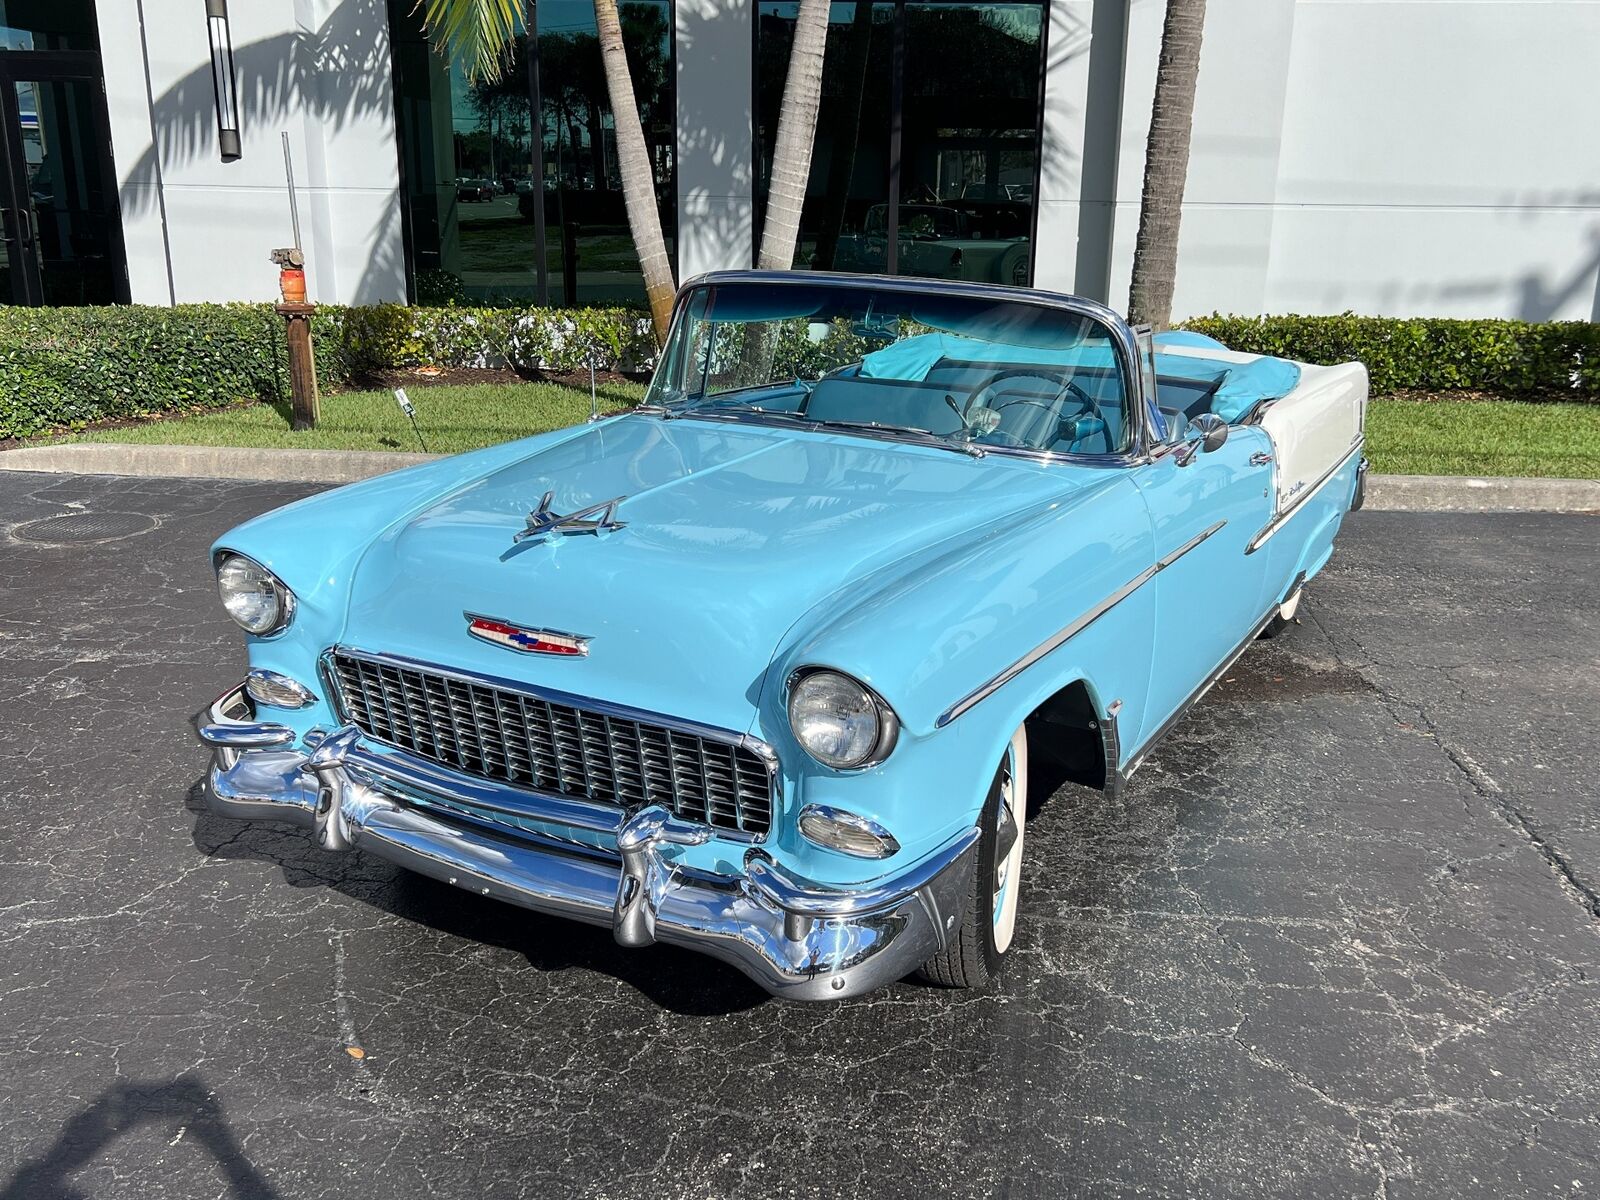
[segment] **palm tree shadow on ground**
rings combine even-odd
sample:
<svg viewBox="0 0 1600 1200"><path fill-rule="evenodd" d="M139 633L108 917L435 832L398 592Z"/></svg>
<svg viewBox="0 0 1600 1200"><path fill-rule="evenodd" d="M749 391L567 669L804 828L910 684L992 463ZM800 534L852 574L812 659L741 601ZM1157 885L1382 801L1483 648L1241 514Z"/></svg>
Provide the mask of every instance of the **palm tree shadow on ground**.
<svg viewBox="0 0 1600 1200"><path fill-rule="evenodd" d="M66 1121L52 1145L41 1155L23 1163L0 1193L0 1200L73 1200L85 1194L70 1181L115 1140L144 1126L158 1127L174 1138L183 1132L212 1156L233 1200L274 1200L278 1194L244 1154L212 1090L197 1076L184 1074L167 1081L133 1080L115 1083Z"/></svg>

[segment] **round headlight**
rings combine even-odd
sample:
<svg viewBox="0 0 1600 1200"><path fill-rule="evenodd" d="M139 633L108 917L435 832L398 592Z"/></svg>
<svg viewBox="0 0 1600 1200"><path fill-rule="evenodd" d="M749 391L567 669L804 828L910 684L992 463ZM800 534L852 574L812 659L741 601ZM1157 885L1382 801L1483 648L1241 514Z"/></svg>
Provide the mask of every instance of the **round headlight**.
<svg viewBox="0 0 1600 1200"><path fill-rule="evenodd" d="M864 685L843 674L828 670L813 670L796 678L789 689L788 712L792 731L803 748L821 763L837 769L859 768L882 760L893 747L899 724L888 706Z"/></svg>
<svg viewBox="0 0 1600 1200"><path fill-rule="evenodd" d="M217 572L218 591L223 604L231 617L245 630L255 635L266 635L286 625L292 612L293 598L287 587L268 570L243 555L227 552L219 561Z"/></svg>

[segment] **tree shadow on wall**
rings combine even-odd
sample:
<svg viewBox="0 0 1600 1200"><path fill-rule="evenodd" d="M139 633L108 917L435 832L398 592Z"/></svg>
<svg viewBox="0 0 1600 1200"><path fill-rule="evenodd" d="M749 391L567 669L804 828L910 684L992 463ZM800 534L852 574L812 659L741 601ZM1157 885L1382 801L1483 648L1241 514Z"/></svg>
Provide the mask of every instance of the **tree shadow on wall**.
<svg viewBox="0 0 1600 1200"><path fill-rule="evenodd" d="M198 1143L212 1156L234 1200L273 1200L277 1193L247 1159L211 1090L197 1076L181 1075L169 1081L129 1081L116 1083L66 1121L55 1141L40 1157L25 1161L0 1193L0 1200L74 1200L84 1194L70 1181L118 1138L147 1125L167 1132L174 1142L181 1136Z"/></svg>
<svg viewBox="0 0 1600 1200"><path fill-rule="evenodd" d="M319 123L333 132L376 114L392 121L395 111L390 44L385 0L342 0L322 25L234 46L241 126L247 131L272 130ZM152 100L153 144L147 145L125 174L118 193L125 213L144 214L157 205L156 164L167 169L217 154L217 122L211 65L206 60ZM404 276L398 193L372 231L373 255L354 294L358 298L390 296L394 280Z"/></svg>

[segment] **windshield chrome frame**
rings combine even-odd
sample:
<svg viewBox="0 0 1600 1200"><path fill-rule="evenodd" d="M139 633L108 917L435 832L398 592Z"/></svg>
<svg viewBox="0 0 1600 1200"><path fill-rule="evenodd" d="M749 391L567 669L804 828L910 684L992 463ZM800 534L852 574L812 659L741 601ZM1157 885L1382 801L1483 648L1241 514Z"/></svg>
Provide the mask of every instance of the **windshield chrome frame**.
<svg viewBox="0 0 1600 1200"><path fill-rule="evenodd" d="M1077 453L1008 446L981 444L984 453L1047 463L1068 462L1086 465L1127 466L1147 462L1158 441L1151 411L1155 398L1145 396L1136 342L1127 321L1107 306L1082 297L1028 288L900 276L804 271L725 270L706 273L683 282L676 296L666 346L671 346L690 296L699 288L730 284L820 285L938 296L954 296L1047 308L1096 321L1108 331L1126 387L1132 445L1114 453ZM697 407L687 398L669 403L663 413L676 418L714 419L805 428L802 422L783 418L761 422L762 413L748 410L718 414L714 409ZM815 432L903 441L892 428L839 430L819 425ZM665 357L658 359L657 372L666 367ZM664 411L653 406L648 411Z"/></svg>

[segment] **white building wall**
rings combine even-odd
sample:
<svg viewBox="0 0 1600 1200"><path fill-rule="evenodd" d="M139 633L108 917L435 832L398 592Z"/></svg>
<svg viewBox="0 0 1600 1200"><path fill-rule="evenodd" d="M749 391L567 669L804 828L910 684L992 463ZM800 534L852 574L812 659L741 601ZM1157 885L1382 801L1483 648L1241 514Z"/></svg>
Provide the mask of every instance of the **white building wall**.
<svg viewBox="0 0 1600 1200"><path fill-rule="evenodd" d="M1079 229L1083 204L1093 202L1092 185L1086 184L1084 156L1088 138L1088 95L1092 34L1095 0L1053 0L1049 8L1045 50L1046 72L1043 100L1040 179L1036 197L1037 213L1034 258L1034 286L1044 289L1071 292L1085 290L1077 275Z"/></svg>
<svg viewBox="0 0 1600 1200"><path fill-rule="evenodd" d="M680 281L711 270L749 268L754 260L753 38L754 0L676 0L677 209L677 268Z"/></svg>
<svg viewBox="0 0 1600 1200"><path fill-rule="evenodd" d="M1335 313L1600 319L1600 98L1595 72L1600 53L1600 2L1573 0L1209 0L1182 230L1174 318L1213 312ZM1126 306L1163 7L1162 0L1134 0L1131 4L1110 302Z"/></svg>
<svg viewBox="0 0 1600 1200"><path fill-rule="evenodd" d="M1600 4L1587 0L1395 0L1381 4L1302 0L1294 31L1278 188L1279 215L1264 306L1273 310L1600 319Z"/></svg>
<svg viewBox="0 0 1600 1200"><path fill-rule="evenodd" d="M1595 87L1600 0L1209 0L1174 313L1327 312L1600 319L1600 88ZM104 0L97 6L134 301L273 299L277 277L265 254L290 240L278 131L288 130L295 158L311 295L320 301L367 302L404 297L404 277L389 46L384 0L286 0L232 5L245 157L232 165L218 161L205 24L196 0L142 0L149 36L141 39L138 0ZM1126 304L1164 0L1051 0L1035 272L1038 284ZM755 248L751 0L676 0L679 277L752 263Z"/></svg>
<svg viewBox="0 0 1600 1200"><path fill-rule="evenodd" d="M294 160L310 297L321 302L360 303L404 299L404 275L388 30L384 0L277 0L273 3L234 3L230 10L241 110L243 158L230 164L219 161L204 7L186 0L142 0L147 27L141 39L138 6L130 0L98 4L114 160L120 186L133 301L141 303L275 299L278 275L266 254L291 240L280 131L288 131Z"/></svg>

